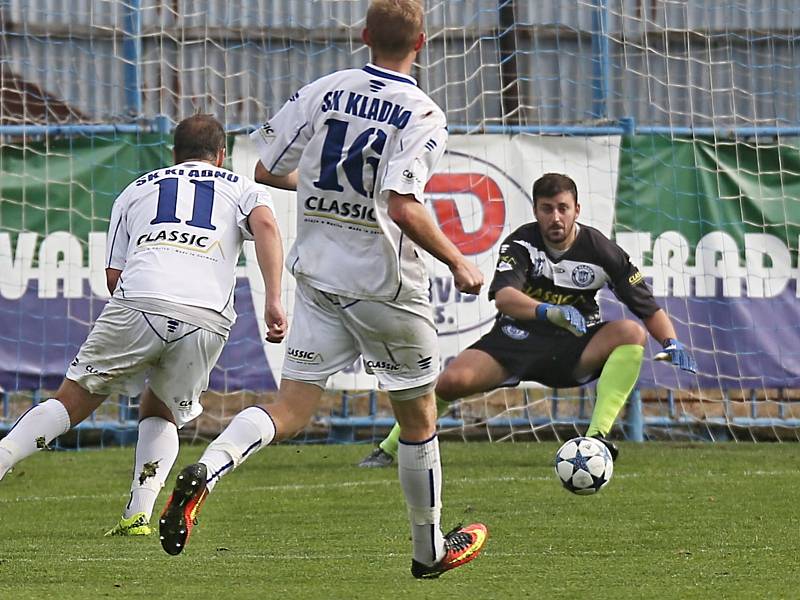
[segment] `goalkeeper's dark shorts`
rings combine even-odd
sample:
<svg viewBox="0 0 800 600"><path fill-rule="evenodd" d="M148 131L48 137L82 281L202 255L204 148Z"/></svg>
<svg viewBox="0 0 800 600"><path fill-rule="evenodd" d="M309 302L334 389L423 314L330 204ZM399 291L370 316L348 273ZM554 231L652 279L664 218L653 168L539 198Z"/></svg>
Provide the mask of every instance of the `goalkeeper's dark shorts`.
<svg viewBox="0 0 800 600"><path fill-rule="evenodd" d="M599 377L600 370L581 381L576 380L572 374L583 352L591 340L607 322L600 322L589 326L585 335L578 337L561 328L552 327L552 331L543 332L533 332L517 327L511 322L499 318L491 330L469 348L486 352L510 373L510 378L503 383L501 387L514 387L522 381L534 381L549 387L567 388L580 386Z"/></svg>

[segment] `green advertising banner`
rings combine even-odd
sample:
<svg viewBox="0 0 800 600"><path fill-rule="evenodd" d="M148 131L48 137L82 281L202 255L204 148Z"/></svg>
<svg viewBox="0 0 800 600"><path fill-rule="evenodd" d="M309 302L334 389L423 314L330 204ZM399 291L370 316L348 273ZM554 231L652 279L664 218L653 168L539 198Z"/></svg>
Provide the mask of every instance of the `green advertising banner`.
<svg viewBox="0 0 800 600"><path fill-rule="evenodd" d="M797 263L800 228L800 144L797 139L775 141L760 139L758 145L747 140L677 139L660 136L636 136L623 139L615 212L615 237L651 282L655 294L680 326L680 337L696 351L701 373L697 381L687 379L681 384L704 387L800 387L800 310ZM643 382L672 387L676 385L674 372L667 381L651 366L643 371Z"/></svg>
<svg viewBox="0 0 800 600"><path fill-rule="evenodd" d="M0 230L7 232L33 231L43 236L56 231L66 231L86 242L90 231L105 231L113 201L117 194L139 174L162 166L171 160L171 148L162 134L117 134L113 138L95 137L66 138L18 145L12 144L4 145L0 151Z"/></svg>
<svg viewBox="0 0 800 600"><path fill-rule="evenodd" d="M611 233L648 278L658 299L677 323L679 338L692 348L701 369L696 378L646 362L640 381L641 386L739 388L800 387L800 305L797 281L800 222L800 141L677 139L652 135L604 139L520 136L453 136L449 156L426 190L433 214L458 216L461 235L472 236L477 230L469 215L495 218L499 212L486 211L487 201L497 197L492 207L504 206L503 228L530 219L529 185L542 169L569 172L579 183L583 222ZM0 151L0 386L10 390L56 386L107 296L104 274L105 233L113 199L136 176L171 162L169 139L156 134L62 139L4 145ZM236 293L239 318L211 382L214 389L271 389L276 385L263 349L248 276L240 276ZM463 328L472 309L477 325L491 322L493 307L445 295L446 281L432 273L434 303L454 312L440 324L444 337ZM604 318L613 319L624 315L618 303L603 301ZM490 272L494 247L483 249ZM276 202L277 208L291 212L293 203ZM474 182L496 182L494 187Z"/></svg>

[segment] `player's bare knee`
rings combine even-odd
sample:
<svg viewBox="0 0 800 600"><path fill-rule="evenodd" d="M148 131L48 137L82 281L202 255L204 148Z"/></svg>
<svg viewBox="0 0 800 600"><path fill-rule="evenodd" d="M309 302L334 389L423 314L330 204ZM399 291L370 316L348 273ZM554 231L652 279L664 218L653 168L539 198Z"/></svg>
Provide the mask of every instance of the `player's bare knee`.
<svg viewBox="0 0 800 600"><path fill-rule="evenodd" d="M619 343L619 345L628 344L634 344L643 346L646 344L647 334L644 328L637 322L630 320L624 320L619 322L619 329L616 336Z"/></svg>
<svg viewBox="0 0 800 600"><path fill-rule="evenodd" d="M462 391L464 387L464 383L461 377L456 373L448 372L446 369L439 377L435 389L435 393L437 397L448 402L459 399L463 395Z"/></svg>

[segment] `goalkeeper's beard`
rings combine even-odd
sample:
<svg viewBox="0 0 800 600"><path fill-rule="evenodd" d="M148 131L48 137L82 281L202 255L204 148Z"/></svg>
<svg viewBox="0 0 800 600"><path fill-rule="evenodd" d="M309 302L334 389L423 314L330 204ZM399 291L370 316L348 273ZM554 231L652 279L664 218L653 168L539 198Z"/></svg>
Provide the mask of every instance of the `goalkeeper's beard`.
<svg viewBox="0 0 800 600"><path fill-rule="evenodd" d="M573 222L568 229L565 225L558 227L553 227L547 228L544 233L545 240L550 244L555 245L569 241L570 244L573 241L575 224Z"/></svg>

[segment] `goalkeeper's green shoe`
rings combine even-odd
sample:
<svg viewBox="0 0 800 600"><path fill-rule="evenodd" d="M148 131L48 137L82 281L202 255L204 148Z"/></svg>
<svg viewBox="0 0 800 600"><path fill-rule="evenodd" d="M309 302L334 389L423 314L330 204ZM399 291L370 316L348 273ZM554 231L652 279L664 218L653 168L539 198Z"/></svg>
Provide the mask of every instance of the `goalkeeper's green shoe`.
<svg viewBox="0 0 800 600"><path fill-rule="evenodd" d="M599 440L603 445L605 445L611 455L612 461L616 461L619 454L619 450L617 446L612 442L600 434L595 434L589 437Z"/></svg>
<svg viewBox="0 0 800 600"><path fill-rule="evenodd" d="M442 573L466 564L478 556L488 538L488 531L485 525L478 523L463 527L459 525L445 535L445 555L440 561L433 565L429 566L412 559L411 573L416 578L438 578Z"/></svg>
<svg viewBox="0 0 800 600"><path fill-rule="evenodd" d="M133 515L127 519L123 517L113 528L104 534L106 536L146 536L152 534L153 531L149 524L149 520L144 512L140 512Z"/></svg>

